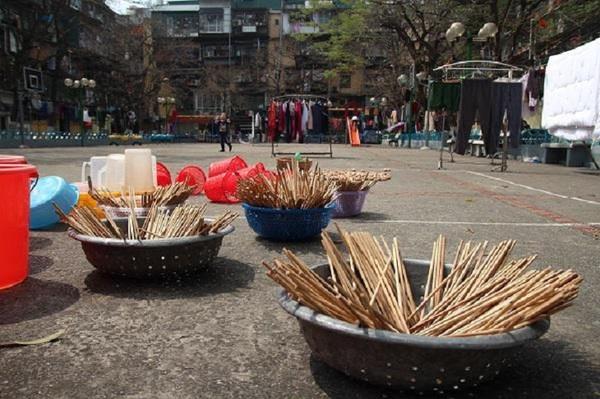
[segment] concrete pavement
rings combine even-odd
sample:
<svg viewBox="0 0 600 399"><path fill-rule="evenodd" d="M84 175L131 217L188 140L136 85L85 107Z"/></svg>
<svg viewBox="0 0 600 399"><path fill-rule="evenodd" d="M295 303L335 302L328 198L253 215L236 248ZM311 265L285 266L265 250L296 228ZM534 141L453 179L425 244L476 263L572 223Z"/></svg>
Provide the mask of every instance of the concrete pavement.
<svg viewBox="0 0 600 399"><path fill-rule="evenodd" d="M348 378L312 358L295 321L279 308L275 299L277 288L265 275L259 261L276 257L284 246L256 238L243 218L235 222L236 232L225 239L219 258L211 268L190 281L157 283L113 279L98 272L88 264L78 243L68 238L63 229L31 233L31 277L20 286L0 292L0 341L36 338L65 328L69 331L60 341L45 345L0 350L0 398L405 398L404 393L383 390ZM471 391L445 395L454 398L592 398L600 396L599 366L600 298L600 176L564 167L509 161L509 173L492 172L488 159L455 156L456 163L446 163L447 170L437 171L437 152L376 147L334 146L334 158L317 159L322 168L392 168L392 181L376 186L368 196L363 216L338 221L343 227L399 237L404 257L429 258L434 238L445 233L453 250L460 239L499 241L510 237L519 240L514 255L539 253L538 266L573 268L586 278L576 305L553 318L550 330L542 339L524 348L517 362L494 382ZM45 175L59 175L71 180L79 179L81 162L90 156L122 151L124 147L62 148L0 151L23 154ZM192 162L207 170L209 162L231 155L218 152L217 144L150 145L151 149L173 172ZM268 146L235 145L233 154L240 154L250 163L260 161L273 168L275 164ZM287 245L310 263L322 261L319 241ZM226 208L242 212L240 205L209 205L209 215L219 214ZM318 145L283 145L286 151L319 150Z"/></svg>

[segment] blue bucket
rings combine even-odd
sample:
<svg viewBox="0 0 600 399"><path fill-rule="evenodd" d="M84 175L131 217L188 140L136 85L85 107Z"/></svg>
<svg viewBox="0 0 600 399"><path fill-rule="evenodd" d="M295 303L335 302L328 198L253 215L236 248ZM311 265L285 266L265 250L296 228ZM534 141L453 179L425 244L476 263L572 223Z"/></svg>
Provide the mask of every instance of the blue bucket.
<svg viewBox="0 0 600 399"><path fill-rule="evenodd" d="M32 191L30 197L30 229L42 229L49 228L57 224L60 220L54 209L52 204L55 203L66 215L70 212L78 201L79 196L79 192L76 187L69 185L63 178L56 176L47 176L39 179Z"/></svg>
<svg viewBox="0 0 600 399"><path fill-rule="evenodd" d="M299 209L281 209L257 207L244 203L243 206L249 226L260 236L267 239L278 241L303 241L314 237L321 233L322 230L327 227L331 219L334 204L329 204L323 208Z"/></svg>

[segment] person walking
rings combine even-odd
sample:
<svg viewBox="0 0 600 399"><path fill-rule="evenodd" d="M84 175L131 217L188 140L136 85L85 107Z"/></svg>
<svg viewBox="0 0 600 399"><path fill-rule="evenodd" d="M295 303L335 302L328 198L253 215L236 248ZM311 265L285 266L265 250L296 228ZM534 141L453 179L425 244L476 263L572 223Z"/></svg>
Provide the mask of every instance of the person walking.
<svg viewBox="0 0 600 399"><path fill-rule="evenodd" d="M226 113L222 113L219 118L217 124L217 128L219 135L221 148L220 152L225 152L225 144L227 144L231 153L232 149L232 145L230 139L229 140L230 121L227 117Z"/></svg>

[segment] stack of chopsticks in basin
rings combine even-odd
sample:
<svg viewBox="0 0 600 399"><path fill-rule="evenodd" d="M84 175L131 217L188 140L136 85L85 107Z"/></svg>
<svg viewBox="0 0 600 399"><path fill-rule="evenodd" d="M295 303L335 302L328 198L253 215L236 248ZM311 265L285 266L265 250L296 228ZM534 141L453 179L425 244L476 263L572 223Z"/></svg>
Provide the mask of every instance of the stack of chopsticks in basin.
<svg viewBox="0 0 600 399"><path fill-rule="evenodd" d="M237 198L244 202L253 206L268 208L287 209L300 209L323 208L333 200L338 187L336 183L326 179L323 173L316 167L308 172L299 168L298 162L294 160L289 169L278 170L274 179L264 175L259 175L238 181Z"/></svg>
<svg viewBox="0 0 600 399"><path fill-rule="evenodd" d="M161 209L157 203L151 207L143 223L138 223L138 219L133 211L129 215L127 219L127 232L122 231L115 221L110 215L106 214L106 222L99 218L89 207L75 207L69 215L64 214L59 208L55 206L56 211L64 222L80 234L96 237L136 240L150 240L176 238L214 234L228 226L238 217L237 213L227 211L210 223L205 220L204 215L206 208L206 204L201 206L189 205L179 205L171 211L166 209ZM133 197L129 197L132 210L135 204Z"/></svg>
<svg viewBox="0 0 600 399"><path fill-rule="evenodd" d="M570 270L532 270L528 267L537 259L535 255L509 261L509 256L516 243L513 239L491 246L487 243L460 242L449 273L445 273L446 239L441 235L434 243L423 300L417 305L396 237L390 243L369 233L339 230L347 253L338 248L326 232L322 233L322 243L329 263L330 275L328 279L321 278L288 249L283 251L287 259L264 263L268 276L283 287L292 298L318 312L352 324L402 333L432 336L462 337L502 333L530 325L571 305L577 296L582 277Z"/></svg>
<svg viewBox="0 0 600 399"><path fill-rule="evenodd" d="M90 195L99 205L117 208L130 208L130 197L134 197L136 201L136 207L145 208L149 208L154 205L161 206L171 206L183 204L193 193L195 186L189 186L183 182L177 182L166 186L161 186L157 188L152 192L144 193L136 196L131 188L127 191L119 193L115 193L103 188L98 189L94 188L90 188Z"/></svg>
<svg viewBox="0 0 600 399"><path fill-rule="evenodd" d="M326 178L337 183L341 192L358 191L364 191L368 190L379 182L391 180L391 173L390 169L384 169L380 171L370 171L350 169L351 170L331 170L322 172L325 177Z"/></svg>

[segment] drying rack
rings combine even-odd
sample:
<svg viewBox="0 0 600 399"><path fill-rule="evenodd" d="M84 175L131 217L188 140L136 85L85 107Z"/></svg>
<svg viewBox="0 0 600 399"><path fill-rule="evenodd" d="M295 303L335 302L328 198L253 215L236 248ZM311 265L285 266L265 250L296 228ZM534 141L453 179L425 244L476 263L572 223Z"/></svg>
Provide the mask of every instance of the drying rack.
<svg viewBox="0 0 600 399"><path fill-rule="evenodd" d="M434 69L433 71L443 73L443 80L450 80L463 79L469 77L504 78L514 79L516 74L522 74L525 69L513 65L496 61L486 60L473 60L469 61L462 61L443 65ZM502 141L501 162L499 170L503 172L507 171L508 147L508 132L505 130L501 132ZM443 169L443 154L445 130L442 130L442 134L438 165L438 169ZM442 127L445 126L446 109L443 109L442 122ZM450 147L451 162L453 162L452 153L452 148ZM492 155L492 164L494 159L498 153ZM503 123L500 128L503 129Z"/></svg>
<svg viewBox="0 0 600 399"><path fill-rule="evenodd" d="M285 95L277 96L271 98L271 100L299 99L310 100L322 100L327 101L327 97L322 96L318 95L306 94L289 94ZM329 147L329 151L306 152L302 152L301 151L302 155L319 156L328 156L333 159L333 151L332 140L330 136L328 142ZM281 155L295 155L295 152L286 152L276 151L275 141L273 140L271 143L271 151L273 158Z"/></svg>

